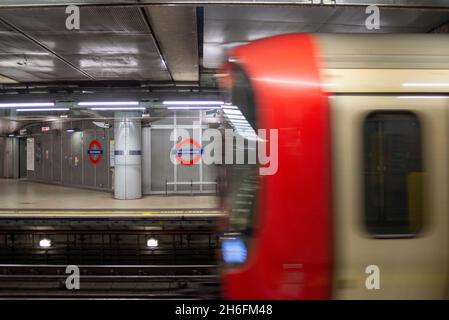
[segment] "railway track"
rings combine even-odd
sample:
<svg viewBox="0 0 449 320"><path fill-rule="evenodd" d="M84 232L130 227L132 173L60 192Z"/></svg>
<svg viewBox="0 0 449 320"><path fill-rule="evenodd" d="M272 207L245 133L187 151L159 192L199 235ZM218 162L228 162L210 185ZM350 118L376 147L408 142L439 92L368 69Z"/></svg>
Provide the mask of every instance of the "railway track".
<svg viewBox="0 0 449 320"><path fill-rule="evenodd" d="M79 265L79 289L68 289L66 283L67 279L73 273L65 271L67 266L61 265L25 265L1 264L0 269L0 299L12 299L16 298L25 299L109 299L125 298L140 299L209 299L217 297L218 289L218 278L215 265Z"/></svg>
<svg viewBox="0 0 449 320"><path fill-rule="evenodd" d="M220 236L218 229L221 220L221 216L193 215L188 217L181 216L147 217L120 217L114 216L100 217L44 218L38 217L2 218L0 225L0 299L50 299L90 299L117 298L150 299L200 299L216 297L218 282L215 265ZM67 277L66 268L69 264L79 266L80 290L68 290L66 284ZM157 244L151 247L146 242L153 238ZM48 246L40 245L44 238Z"/></svg>

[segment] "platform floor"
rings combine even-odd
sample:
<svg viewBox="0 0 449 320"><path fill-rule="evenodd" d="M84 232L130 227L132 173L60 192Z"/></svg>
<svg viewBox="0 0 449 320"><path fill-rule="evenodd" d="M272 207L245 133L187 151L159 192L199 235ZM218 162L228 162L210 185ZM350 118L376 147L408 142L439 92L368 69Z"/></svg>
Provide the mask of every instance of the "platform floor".
<svg viewBox="0 0 449 320"><path fill-rule="evenodd" d="M4 179L0 179L0 210L96 210L150 210L177 209L181 210L202 209L216 209L219 205L219 197L211 195L171 195L167 196L159 195L144 196L143 198L135 200L118 200L114 199L112 193L107 192L61 186L28 181L24 180Z"/></svg>

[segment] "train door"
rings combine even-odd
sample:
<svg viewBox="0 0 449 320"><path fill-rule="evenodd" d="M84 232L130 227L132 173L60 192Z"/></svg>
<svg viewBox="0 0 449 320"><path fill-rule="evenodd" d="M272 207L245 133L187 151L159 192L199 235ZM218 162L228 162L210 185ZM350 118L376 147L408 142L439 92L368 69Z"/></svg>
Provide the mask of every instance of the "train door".
<svg viewBox="0 0 449 320"><path fill-rule="evenodd" d="M449 244L448 157L449 120L448 113L449 99L424 96L379 96L356 95L352 96L336 96L331 99L333 142L334 216L335 225L334 236L335 255L334 298L339 299L436 299L445 298L447 293Z"/></svg>

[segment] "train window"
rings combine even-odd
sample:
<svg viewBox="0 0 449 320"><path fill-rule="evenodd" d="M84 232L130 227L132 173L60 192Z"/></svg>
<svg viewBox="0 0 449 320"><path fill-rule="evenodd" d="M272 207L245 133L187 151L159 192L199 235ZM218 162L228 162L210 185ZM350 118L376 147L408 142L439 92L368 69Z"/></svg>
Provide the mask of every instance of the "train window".
<svg viewBox="0 0 449 320"><path fill-rule="evenodd" d="M423 206L422 205L422 184L423 178L421 140L421 129L419 120L416 115L410 112L373 112L365 120L363 129L364 149L364 154L365 224L369 233L378 236L410 236L418 233L421 227Z"/></svg>
<svg viewBox="0 0 449 320"><path fill-rule="evenodd" d="M224 262L231 266L245 262L250 248L255 226L255 216L257 201L257 196L259 185L258 166L255 164L235 164L226 166L226 181L224 205L229 213L229 227L222 241L222 252ZM237 106L253 129L257 131L257 126L254 95L251 86L250 81L244 71L236 66L233 75L232 104ZM248 143L245 140L245 154L247 154ZM234 145L234 158L236 153Z"/></svg>

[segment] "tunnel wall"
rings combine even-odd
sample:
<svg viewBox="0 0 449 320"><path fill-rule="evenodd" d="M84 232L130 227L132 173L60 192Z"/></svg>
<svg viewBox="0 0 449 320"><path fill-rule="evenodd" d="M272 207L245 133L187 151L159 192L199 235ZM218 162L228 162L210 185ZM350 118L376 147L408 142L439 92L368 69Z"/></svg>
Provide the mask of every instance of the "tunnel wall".
<svg viewBox="0 0 449 320"><path fill-rule="evenodd" d="M111 140L114 140L114 128L103 129L96 126L90 121L77 121L37 123L26 129L30 132L28 139L34 139L34 155L32 159L34 170L27 170L27 178L36 181L103 190L112 191L114 187L114 161L110 159L110 148ZM148 126L142 127L142 194L184 194L217 193L217 175L216 168L212 165L205 165L201 161L194 165L189 166L173 164L170 159L170 153L173 147L173 141L170 141L170 134L174 128L182 128L187 130L195 140L201 141L200 137L193 134L192 125L196 122L201 123L205 113L191 112L178 112L168 117L154 121ZM89 145L94 139L100 143L103 153L101 159L98 163L94 164L90 161L88 153ZM42 127L50 127L50 131L42 133ZM65 131L69 128L77 129L72 134Z"/></svg>
<svg viewBox="0 0 449 320"><path fill-rule="evenodd" d="M76 121L78 122L58 123L47 123L41 124L28 129L32 132L28 138L34 138L34 170L27 170L27 177L28 179L71 186L85 187L106 190L112 190L112 171L110 165L109 152L110 142L113 138L113 129L104 129L97 127L90 121ZM89 158L88 151L90 143L96 139L100 144L103 151L101 158L97 163L93 163ZM52 129L47 132L42 132L41 127L48 126ZM77 132L69 133L65 131L69 128L75 128Z"/></svg>

